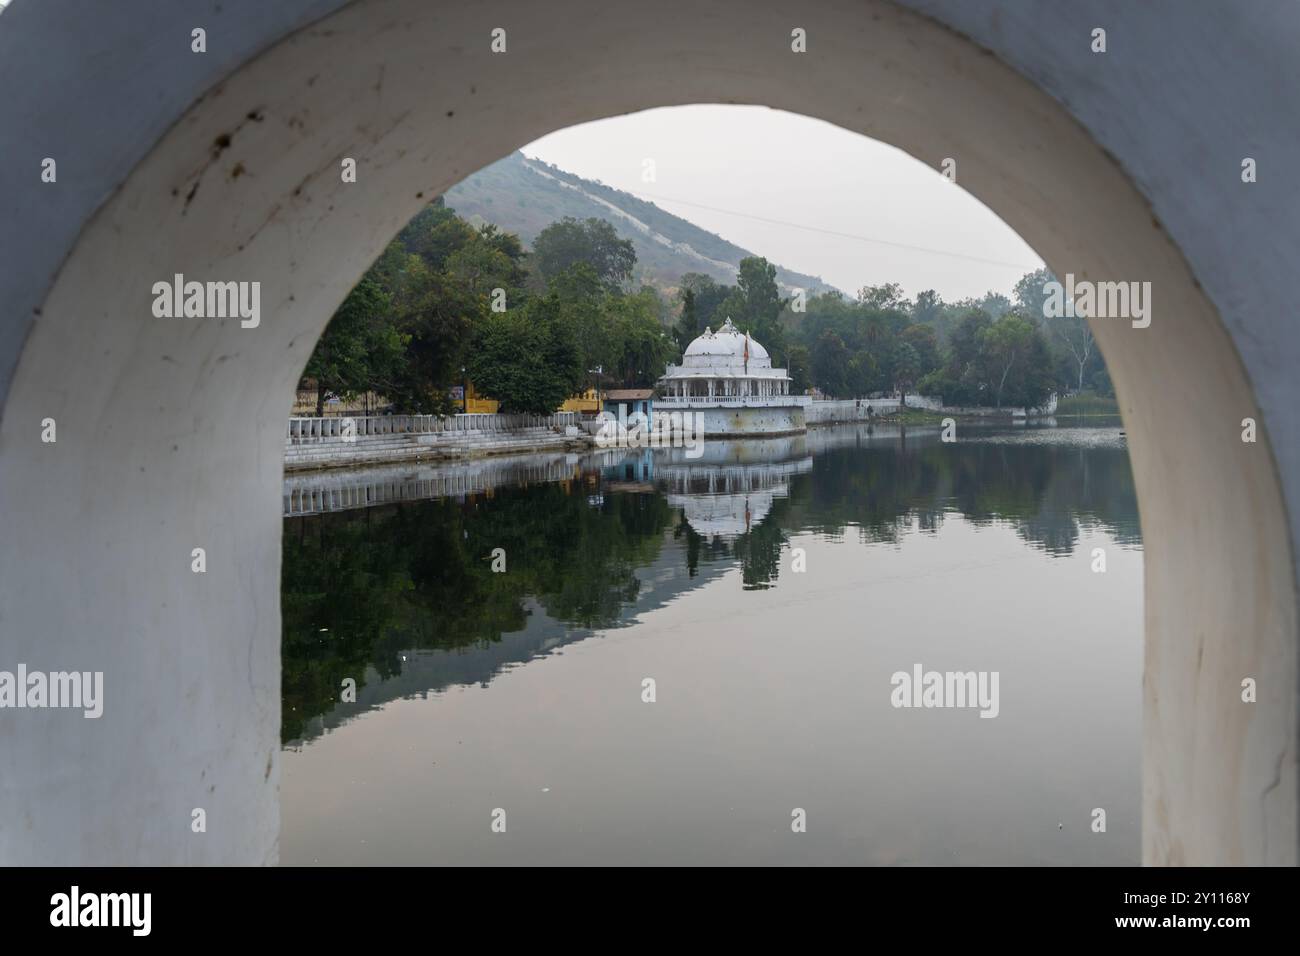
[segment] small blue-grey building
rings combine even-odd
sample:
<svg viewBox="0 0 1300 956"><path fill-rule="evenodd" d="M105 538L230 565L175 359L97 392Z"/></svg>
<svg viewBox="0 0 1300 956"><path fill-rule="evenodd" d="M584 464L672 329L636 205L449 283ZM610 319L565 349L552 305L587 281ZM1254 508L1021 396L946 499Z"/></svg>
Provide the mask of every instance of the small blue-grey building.
<svg viewBox="0 0 1300 956"><path fill-rule="evenodd" d="M605 392L603 409L607 414L620 421L629 421L634 413L644 415L644 427L648 429L653 427L653 389L622 389Z"/></svg>

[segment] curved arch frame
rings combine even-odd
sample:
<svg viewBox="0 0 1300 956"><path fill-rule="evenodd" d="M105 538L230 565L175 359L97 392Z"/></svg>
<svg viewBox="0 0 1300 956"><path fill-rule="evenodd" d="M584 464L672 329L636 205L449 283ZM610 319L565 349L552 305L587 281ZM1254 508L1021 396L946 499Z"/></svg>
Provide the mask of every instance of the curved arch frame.
<svg viewBox="0 0 1300 956"><path fill-rule="evenodd" d="M1 617L6 655L33 667L106 671L105 719L69 725L63 714L46 712L0 734L0 858L13 862L274 862L278 824L280 482L285 418L295 381L334 308L396 230L429 199L477 169L554 128L643 108L697 102L755 103L807 114L895 145L932 166L956 156L960 182L1021 233L1059 275L1152 281L1156 311L1150 329L1095 322L1127 425L1147 549L1143 826L1146 863L1296 863L1296 594L1286 503L1266 428L1257 446L1240 442L1240 419L1264 420L1233 342L1187 264L1125 174L1056 101L967 39L881 0L820 0L798 15L818 44L818 56L789 55L789 13L778 6L729 0L705 6L674 0L611 15L603 4L510 2L452 10L414 0L359 0L311 5L328 15L237 64L171 125L77 234L27 333L0 420ZM180 272L193 279L260 280L263 323L252 330L233 320L158 320L151 315L152 284ZM188 830L190 807L206 808L209 833L197 839ZM508 26L508 54L490 53L489 30ZM1241 704L1239 680L1259 678L1259 703ZM359 183L340 182L341 158L358 159ZM39 421L57 419L58 443L39 442ZM192 548L207 549L207 573L191 573Z"/></svg>

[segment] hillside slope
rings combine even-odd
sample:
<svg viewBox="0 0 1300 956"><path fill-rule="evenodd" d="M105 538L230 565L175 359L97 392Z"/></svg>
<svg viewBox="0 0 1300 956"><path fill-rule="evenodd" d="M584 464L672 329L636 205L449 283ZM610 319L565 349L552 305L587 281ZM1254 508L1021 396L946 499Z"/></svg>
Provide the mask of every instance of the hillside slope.
<svg viewBox="0 0 1300 956"><path fill-rule="evenodd" d="M689 272L705 273L721 283L734 284L740 259L755 254L633 195L575 175L516 152L463 181L445 194L446 204L474 224L489 222L518 235L529 247L543 228L567 216L579 219L595 217L611 222L621 237L632 240L638 257L635 279L665 289L675 288L682 275ZM831 288L821 279L777 266L777 281L788 290L799 286L811 294Z"/></svg>

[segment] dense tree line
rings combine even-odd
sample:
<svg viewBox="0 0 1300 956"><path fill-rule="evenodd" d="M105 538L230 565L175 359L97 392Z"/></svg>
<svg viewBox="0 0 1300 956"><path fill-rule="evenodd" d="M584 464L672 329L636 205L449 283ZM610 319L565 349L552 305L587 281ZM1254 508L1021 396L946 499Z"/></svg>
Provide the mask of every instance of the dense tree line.
<svg viewBox="0 0 1300 956"><path fill-rule="evenodd" d="M913 391L940 397L949 405L1038 406L1054 391L1062 394L1091 388L1106 396L1114 393L1085 319L1044 317L1045 284L1054 278L1045 268L1026 275L1015 286L1015 301L993 291L981 298L946 303L932 290L921 292L914 301L906 299L897 283L864 287L854 300L835 292L809 297L801 314L786 306L781 315L794 377L806 354L808 382L835 398Z"/></svg>
<svg viewBox="0 0 1300 956"><path fill-rule="evenodd" d="M565 219L542 230L530 255L517 237L489 225L476 228L438 201L421 212L401 231L341 305L306 366L305 376L316 383L319 415L327 393L349 396L372 390L387 396L398 411L446 413L455 410L449 389L468 380L508 412L547 413L587 387L650 387L705 329L719 327L728 318L768 349L775 365L789 369L795 394L814 387L830 397L849 398L920 391L954 405L1035 406L1052 394L1089 390L1111 396L1110 381L1085 319L1044 317L1045 284L1054 278L1046 269L1025 275L1014 288L1014 300L998 293L947 304L931 289L908 301L897 283L863 287L853 299L835 291L811 296L783 295L774 265L759 256L742 259L734 286L700 273L685 274L668 303L654 287L630 288L637 259L632 244L601 219Z"/></svg>
<svg viewBox="0 0 1300 956"><path fill-rule="evenodd" d="M303 375L316 383L319 414L327 394L349 396L372 390L387 396L399 412L446 413L455 410L449 389L470 379L480 392L499 400L503 412L549 413L568 397L592 385L652 386L676 351L665 324L667 308L654 288L626 289L636 260L632 246L602 220L562 220L540 233L529 256L518 239L489 224L476 229L438 201L421 212L401 231L340 306L309 360Z"/></svg>

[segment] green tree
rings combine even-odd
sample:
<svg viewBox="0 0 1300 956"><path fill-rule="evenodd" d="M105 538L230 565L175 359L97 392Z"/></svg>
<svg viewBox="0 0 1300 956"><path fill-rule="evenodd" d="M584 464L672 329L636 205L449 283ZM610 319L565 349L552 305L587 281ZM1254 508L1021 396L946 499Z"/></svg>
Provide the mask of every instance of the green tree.
<svg viewBox="0 0 1300 956"><path fill-rule="evenodd" d="M395 241L402 252L409 255L418 255L430 268L441 269L449 256L472 240L474 229L470 224L455 214L454 210L447 208L440 197L413 217L399 233Z"/></svg>
<svg viewBox="0 0 1300 956"><path fill-rule="evenodd" d="M895 283L886 283L879 285L861 287L858 293L858 302L869 310L878 311L904 311L909 307L903 296L901 284Z"/></svg>
<svg viewBox="0 0 1300 956"><path fill-rule="evenodd" d="M915 348L908 342L900 339L893 350L891 368L892 388L905 398L908 389L912 387L920 377L922 372L922 365L921 360Z"/></svg>
<svg viewBox="0 0 1300 956"><path fill-rule="evenodd" d="M1068 359L1070 374L1067 387L1082 391L1090 369L1105 365L1100 361L1091 327L1086 318L1078 316L1049 316L1044 306L1048 296L1047 283L1058 281L1048 269L1044 268L1027 274L1015 285L1015 294L1021 309L1025 314L1041 320L1058 352Z"/></svg>
<svg viewBox="0 0 1300 956"><path fill-rule="evenodd" d="M383 389L399 409L412 412L445 414L455 410L447 393L448 387L463 380L461 371L476 321L488 312L489 295L485 290L477 295L444 271L430 268L419 256L409 256L395 294L399 309L399 326L406 338L406 359L399 372Z"/></svg>
<svg viewBox="0 0 1300 956"><path fill-rule="evenodd" d="M729 316L737 327L748 332L772 353L783 352L785 347L785 334L778 321L786 302L780 297L775 267L763 257L746 257L740 261L737 284L719 308L723 320Z"/></svg>
<svg viewBox="0 0 1300 956"><path fill-rule="evenodd" d="M818 340L812 354L813 382L824 392L832 396L844 396L848 393L849 356L843 341L837 334L826 330Z"/></svg>
<svg viewBox="0 0 1300 956"><path fill-rule="evenodd" d="M880 365L876 357L868 351L860 350L850 357L845 382L844 391L838 394L842 397L863 397L876 390L881 377Z"/></svg>
<svg viewBox="0 0 1300 956"><path fill-rule="evenodd" d="M473 296L489 296L497 287L516 295L523 289L525 274L518 260L514 259L495 242L493 237L480 232L472 235L465 244L448 255L443 267L448 277L459 284ZM483 231L494 230L493 226L485 226Z"/></svg>
<svg viewBox="0 0 1300 956"><path fill-rule="evenodd" d="M367 274L351 291L330 321L307 363L305 377L315 380L317 392L316 415L323 415L326 393L349 397L369 390L379 381L390 379L400 364L406 342L395 326L390 297L373 275Z"/></svg>
<svg viewBox="0 0 1300 956"><path fill-rule="evenodd" d="M787 371L791 378L790 389L791 394L805 394L812 384L811 363L811 356L807 347L801 344L797 344L789 347L787 360L788 366Z"/></svg>
<svg viewBox="0 0 1300 956"><path fill-rule="evenodd" d="M935 290L925 290L918 294L911 312L912 321L917 324L930 327L937 333L939 329L939 322L943 309L943 301Z"/></svg>
<svg viewBox="0 0 1300 956"><path fill-rule="evenodd" d="M977 307L986 312L995 320L1000 318L1012 310L1014 306L1008 297L1000 293L989 291L984 297L977 301Z"/></svg>
<svg viewBox="0 0 1300 956"><path fill-rule="evenodd" d="M1001 408L1003 395L1008 378L1018 362L1024 362L1033 344L1035 329L1028 321L1012 313L1008 313L980 333L979 344L982 358L987 365L987 377L984 383L989 384L995 407Z"/></svg>
<svg viewBox="0 0 1300 956"><path fill-rule="evenodd" d="M1049 282L1056 281L1054 275L1045 267L1024 275L1016 284L1013 291L1018 309L1025 315L1040 320L1045 317L1044 304L1049 297L1045 288Z"/></svg>
<svg viewBox="0 0 1300 956"><path fill-rule="evenodd" d="M993 320L986 312L976 309L968 312L962 319L952 334L950 345L951 364L957 376L963 378L978 372L978 363L981 352L981 334L992 325Z"/></svg>
<svg viewBox="0 0 1300 956"><path fill-rule="evenodd" d="M906 328L901 337L902 341L911 346L916 353L918 363L917 378L930 373L940 366L941 360L938 340L935 330L927 325L915 324Z"/></svg>
<svg viewBox="0 0 1300 956"><path fill-rule="evenodd" d="M984 374L985 368L982 359L981 334L993 324L988 314L978 309L969 309L951 332L946 360L941 369L923 378L919 384L922 393L940 396L946 405L985 405L987 385Z"/></svg>
<svg viewBox="0 0 1300 956"><path fill-rule="evenodd" d="M617 350L610 336L610 319L608 313L608 302L613 295L601 281L590 264L580 261L554 277L549 285L549 292L559 304L561 320L567 324L578 345L580 366L585 370L612 367Z"/></svg>
<svg viewBox="0 0 1300 956"><path fill-rule="evenodd" d="M502 412L542 415L551 413L582 384L584 374L577 344L571 330L561 318L561 306L558 297L552 295L500 313L492 313L477 325L474 351L468 361L469 375L479 390L499 401Z"/></svg>
<svg viewBox="0 0 1300 956"><path fill-rule="evenodd" d="M699 335L701 330L697 321L695 302L695 295L694 290L688 287L682 290L682 305L681 314L673 329L673 334L679 352L683 354L691 342Z"/></svg>
<svg viewBox="0 0 1300 956"><path fill-rule="evenodd" d="M726 316L717 316L719 307L732 291L734 287L715 282L713 278L703 273L688 273L683 275L680 284L683 290L689 289L693 294L697 319L697 327L700 332L706 327L717 328Z"/></svg>
<svg viewBox="0 0 1300 956"><path fill-rule="evenodd" d="M1034 407L1041 406L1056 386L1057 381L1052 352L1048 342L1037 323L1029 318L1028 322L1032 329L1029 345L1017 373L1013 373L1013 389L1003 397L1007 403L1018 406Z"/></svg>
<svg viewBox="0 0 1300 956"><path fill-rule="evenodd" d="M606 367L606 371L625 387L652 387L662 375L666 366L676 354L676 343L659 321L660 302L654 290L644 289L635 295L611 296L606 303L608 323L605 334L612 348L611 362Z"/></svg>
<svg viewBox="0 0 1300 956"><path fill-rule="evenodd" d="M601 282L611 287L616 287L629 280L636 262L636 255L632 241L619 238L613 226L604 219L591 218L582 221L567 217L542 229L534 242L533 255L540 273L548 280L579 263L586 263L593 269Z"/></svg>

